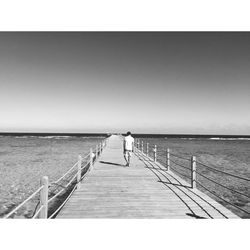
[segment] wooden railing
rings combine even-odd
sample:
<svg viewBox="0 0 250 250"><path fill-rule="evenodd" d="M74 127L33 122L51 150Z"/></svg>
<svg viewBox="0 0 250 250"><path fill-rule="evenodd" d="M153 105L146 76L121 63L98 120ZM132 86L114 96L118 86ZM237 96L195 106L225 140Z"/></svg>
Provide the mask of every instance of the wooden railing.
<svg viewBox="0 0 250 250"><path fill-rule="evenodd" d="M224 197L224 195L217 193L217 187L222 188L228 192L232 194L238 195L240 200L244 199L244 203L246 204L250 202L250 179L236 174L223 171L216 167L209 166L200 160L197 160L196 156L187 157L173 152L168 148L163 148L156 145L152 145L140 139L136 139L134 144L136 148L136 151L145 156L152 161L157 163L157 162L164 166L166 171L171 171L175 173L179 176L190 182L190 188L195 189L200 188L210 194L214 197L224 205L229 205L232 209L240 211L245 217L250 218L250 211L242 207ZM242 181L242 189L246 192L239 191L231 187L234 185L230 183L230 179L235 179L237 182ZM220 174L221 179L219 181L214 178L210 177L205 173L209 172L216 174ZM226 177L229 178L229 183L224 184Z"/></svg>
<svg viewBox="0 0 250 250"><path fill-rule="evenodd" d="M85 177L92 168L95 161L98 159L107 143L107 139L104 139L96 146L94 150L90 149L89 153L84 156L78 156L78 161L65 173L61 177L55 181L49 183L49 179L46 175L42 177L40 183L40 187L19 205L6 215L2 218L15 218L16 213L35 197L39 196L37 204L33 212L33 214L30 218L34 219L37 218L54 218L71 196L75 190L80 187L82 179Z"/></svg>

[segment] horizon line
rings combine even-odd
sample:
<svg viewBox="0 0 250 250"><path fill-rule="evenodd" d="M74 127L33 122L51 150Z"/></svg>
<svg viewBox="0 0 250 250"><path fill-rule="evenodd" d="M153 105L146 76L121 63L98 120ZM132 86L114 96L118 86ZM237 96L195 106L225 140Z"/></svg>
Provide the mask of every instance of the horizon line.
<svg viewBox="0 0 250 250"><path fill-rule="evenodd" d="M113 132L0 132L0 135L45 135L66 135L71 136L90 135L103 135L122 134L126 134L126 131L125 133ZM187 133L132 133L132 135L139 136L168 136L173 137L178 136L178 137L182 136L187 137L187 136L204 137L211 137L215 136L226 137L235 137L250 138L250 134L246 135L238 134L215 134Z"/></svg>

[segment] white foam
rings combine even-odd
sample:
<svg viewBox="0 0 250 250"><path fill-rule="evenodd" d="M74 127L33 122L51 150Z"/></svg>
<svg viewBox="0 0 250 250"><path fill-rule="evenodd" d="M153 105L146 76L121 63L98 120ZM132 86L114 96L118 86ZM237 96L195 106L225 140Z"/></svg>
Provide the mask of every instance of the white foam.
<svg viewBox="0 0 250 250"><path fill-rule="evenodd" d="M223 138L216 137L212 138L209 138L209 140L250 140L250 138Z"/></svg>

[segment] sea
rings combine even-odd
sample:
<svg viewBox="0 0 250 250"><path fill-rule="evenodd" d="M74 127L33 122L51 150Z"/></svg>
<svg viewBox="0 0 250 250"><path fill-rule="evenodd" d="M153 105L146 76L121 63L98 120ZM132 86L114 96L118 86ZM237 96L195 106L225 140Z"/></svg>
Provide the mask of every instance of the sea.
<svg viewBox="0 0 250 250"><path fill-rule="evenodd" d="M227 135L135 135L143 144L144 152L146 152L146 145L148 142L149 148L149 154L153 157L153 149L156 144L157 150L157 157L159 162L166 167L166 152L168 148L170 152L170 168L175 173L191 184L191 157L195 155L197 162L196 166L197 172L197 187L211 197L222 204L242 218L250 218L250 136L235 135L231 136ZM228 173L231 175L224 174L224 172ZM240 178L234 177L239 176Z"/></svg>
<svg viewBox="0 0 250 250"><path fill-rule="evenodd" d="M248 179L250 180L250 136L198 135L137 134L133 136L143 142L145 151L147 142L149 145L149 154L152 154L152 148L157 144L157 155L158 159L163 165L166 164L166 151L168 147L170 151L170 166L173 171L188 182L190 182L191 156L196 156L197 160L197 174L197 181L203 185L196 185L201 190L243 218L250 218L250 185L250 181L243 180L212 170L215 169ZM4 134L0 134L0 217L3 217L6 213L19 204L39 187L41 177L47 175L50 181L55 180L61 176L77 161L78 155L86 155L91 147L93 148L105 138L108 134ZM229 188L229 190L213 182L218 183Z"/></svg>
<svg viewBox="0 0 250 250"><path fill-rule="evenodd" d="M89 153L90 148L94 148L108 135L104 134L76 134L72 135L64 134L27 134L1 134L0 137L0 217L2 217L13 208L19 204L35 191L40 185L40 180L42 176L48 176L50 183L56 180L61 176L77 162L79 155L83 156Z"/></svg>

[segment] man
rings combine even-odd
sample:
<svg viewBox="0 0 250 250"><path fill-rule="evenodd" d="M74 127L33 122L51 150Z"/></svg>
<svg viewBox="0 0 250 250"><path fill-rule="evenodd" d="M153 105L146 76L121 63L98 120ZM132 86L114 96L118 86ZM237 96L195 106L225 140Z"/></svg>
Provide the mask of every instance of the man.
<svg viewBox="0 0 250 250"><path fill-rule="evenodd" d="M124 153L124 157L126 161L126 166L130 166L130 161L132 154L133 151L134 153L134 139L131 135L131 132L127 132L127 134L124 138L123 147Z"/></svg>

